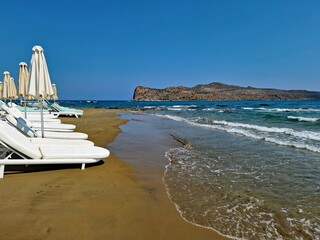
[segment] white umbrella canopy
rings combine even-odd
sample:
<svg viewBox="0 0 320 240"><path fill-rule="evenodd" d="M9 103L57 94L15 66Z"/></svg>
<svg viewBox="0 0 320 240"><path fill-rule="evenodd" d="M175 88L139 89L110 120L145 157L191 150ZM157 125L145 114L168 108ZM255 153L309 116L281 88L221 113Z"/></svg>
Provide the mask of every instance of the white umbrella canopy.
<svg viewBox="0 0 320 240"><path fill-rule="evenodd" d="M0 80L0 99L2 99L2 94L3 84Z"/></svg>
<svg viewBox="0 0 320 240"><path fill-rule="evenodd" d="M53 91L47 65L44 54L44 49L40 46L35 46L31 49L33 51L30 65L29 84L27 95L29 95L40 100L41 108L41 121L42 137L44 137L44 132L43 111L43 99L50 99L51 95L53 95Z"/></svg>
<svg viewBox="0 0 320 240"><path fill-rule="evenodd" d="M9 85L9 98L10 100L17 99L18 97L17 91L14 80L11 76L10 78Z"/></svg>
<svg viewBox="0 0 320 240"><path fill-rule="evenodd" d="M53 93L52 98L54 101L58 100L58 98L56 84L52 84Z"/></svg>
<svg viewBox="0 0 320 240"><path fill-rule="evenodd" d="M4 71L6 72L3 72L4 76L3 83L2 94L2 98L5 99L9 99L9 93L8 89L9 90L10 74L8 71Z"/></svg>
<svg viewBox="0 0 320 240"><path fill-rule="evenodd" d="M25 118L27 118L26 101L31 99L33 98L27 95L27 94L29 82L29 75L27 67L27 64L24 62L22 62L18 65L20 66L19 73L18 81L19 85L19 92L20 100L21 102L23 97L24 99L24 104Z"/></svg>
<svg viewBox="0 0 320 240"><path fill-rule="evenodd" d="M27 97L27 93L29 81L29 75L27 67L27 64L25 62L21 62L19 65L20 67L18 80L19 86L19 96L22 97L26 98Z"/></svg>
<svg viewBox="0 0 320 240"><path fill-rule="evenodd" d="M53 91L49 74L47 64L45 59L44 52L43 48L40 46L34 46L32 49L33 52L30 67L29 82L29 86L28 90L27 95L30 95L35 98L40 99L50 99L50 96L53 95Z"/></svg>

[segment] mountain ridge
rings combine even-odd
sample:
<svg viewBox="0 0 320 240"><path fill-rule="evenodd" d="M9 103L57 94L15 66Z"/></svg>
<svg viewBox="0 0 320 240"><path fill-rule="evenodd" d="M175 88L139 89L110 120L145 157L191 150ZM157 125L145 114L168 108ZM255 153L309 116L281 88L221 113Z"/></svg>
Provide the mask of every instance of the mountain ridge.
<svg viewBox="0 0 320 240"><path fill-rule="evenodd" d="M191 87L180 86L176 87L168 87L163 89L159 89L142 86L138 86L135 88L132 101L147 101L168 100L172 101L179 100L183 101L194 100L320 100L320 92L316 91L298 90L285 90L270 88L257 88L249 86L247 87L243 87L234 85L230 85L218 82L214 82L207 84L201 84Z"/></svg>

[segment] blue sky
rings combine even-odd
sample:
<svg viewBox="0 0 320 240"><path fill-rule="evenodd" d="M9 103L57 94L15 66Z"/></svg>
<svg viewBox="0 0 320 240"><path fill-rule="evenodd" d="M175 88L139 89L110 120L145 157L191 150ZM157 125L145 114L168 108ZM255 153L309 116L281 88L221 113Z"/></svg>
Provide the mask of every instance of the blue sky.
<svg viewBox="0 0 320 240"><path fill-rule="evenodd" d="M172 86L190 86L213 82L220 82L242 86L267 87L285 89L302 89L320 91L320 0L210 0L176 1L102 0L74 1L70 0L34 1L0 0L1 11L0 18L1 34L0 71L9 71L14 78L18 78L19 62L24 61L30 63L33 45L41 45L44 49L52 82L57 84L60 99L86 99L125 100L131 99L135 86L142 85L157 88Z"/></svg>

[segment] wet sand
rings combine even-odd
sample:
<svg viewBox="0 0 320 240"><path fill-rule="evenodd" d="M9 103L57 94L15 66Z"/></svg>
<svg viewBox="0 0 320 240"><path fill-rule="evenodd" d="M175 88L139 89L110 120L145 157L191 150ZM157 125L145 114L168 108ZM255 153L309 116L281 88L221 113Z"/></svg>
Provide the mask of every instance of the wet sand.
<svg viewBox="0 0 320 240"><path fill-rule="evenodd" d="M137 174L129 164L123 161L111 153L110 157L104 160L101 165L89 166L82 172L79 166L30 166L26 168L6 168L5 178L0 181L0 210L2 217L0 228L1 239L131 239L135 240L148 239L223 239L213 231L194 226L184 221L168 198L163 184L160 179L148 177L149 172L144 179L141 174ZM127 121L117 117L115 110L97 109L85 109L85 114L81 119L69 118L62 118L63 123L73 123L77 125L77 131L87 133L90 140L94 141L95 145L104 147L112 142L120 131L119 126Z"/></svg>

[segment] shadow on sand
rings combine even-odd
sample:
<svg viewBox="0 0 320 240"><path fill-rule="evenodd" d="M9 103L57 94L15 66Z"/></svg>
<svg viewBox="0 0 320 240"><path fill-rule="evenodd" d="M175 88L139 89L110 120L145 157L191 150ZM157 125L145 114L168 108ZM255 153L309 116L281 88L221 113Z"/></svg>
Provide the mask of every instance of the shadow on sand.
<svg viewBox="0 0 320 240"><path fill-rule="evenodd" d="M80 171L81 165L82 164L47 164L45 165L27 165L29 166L23 165L7 165L5 168L5 175L19 174L24 173L28 173L39 172L50 171L66 169L79 169ZM104 164L105 162L102 160L96 163L86 164L86 168L89 168L99 166Z"/></svg>

